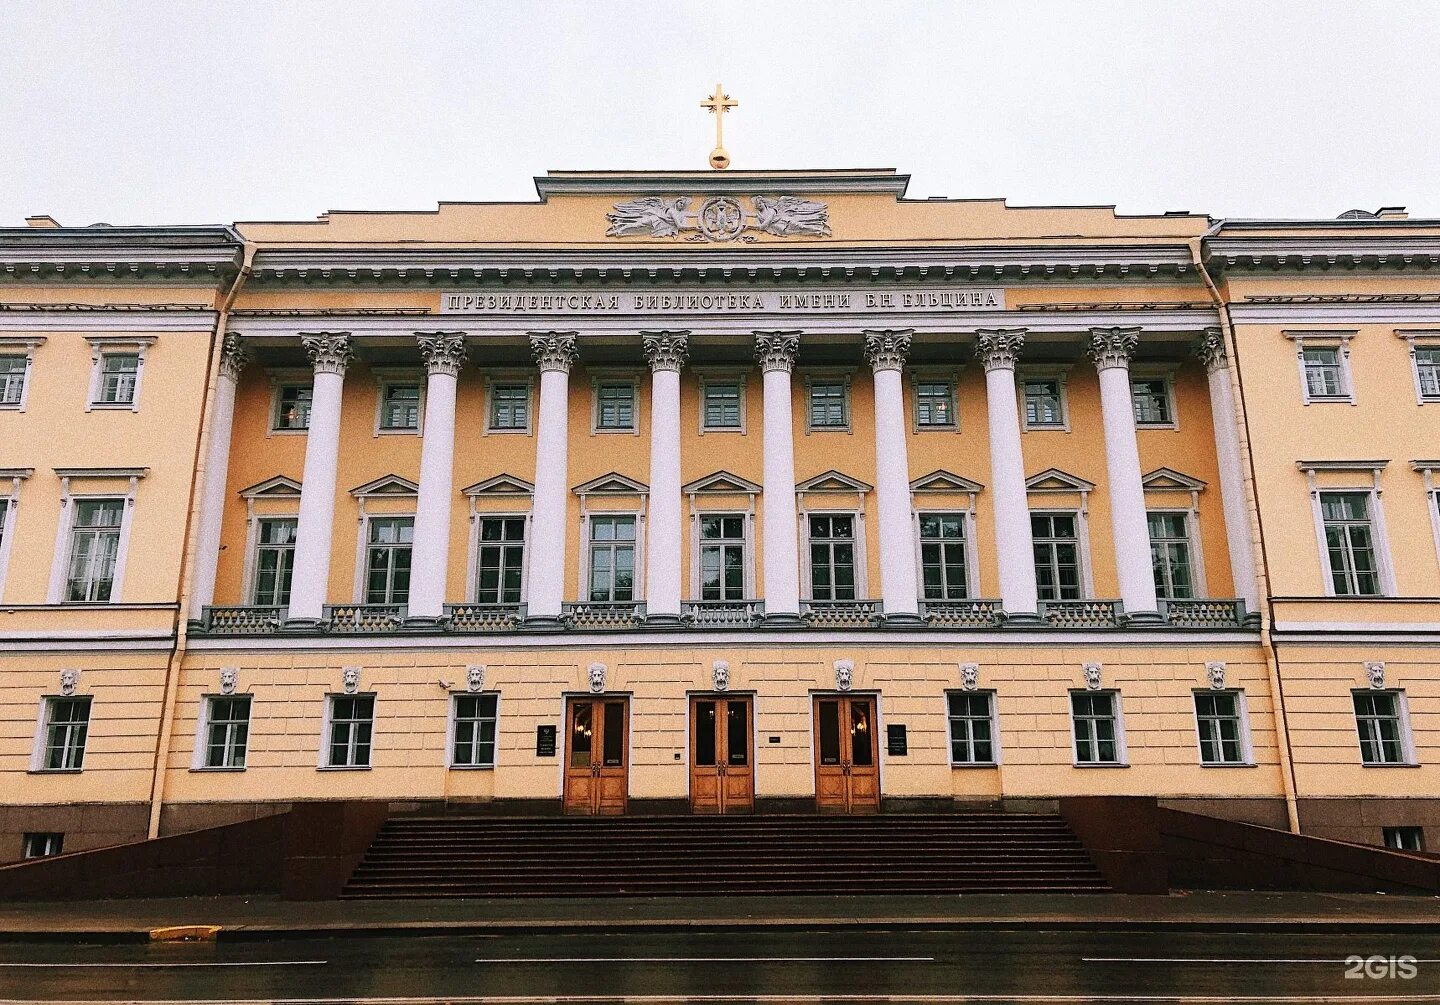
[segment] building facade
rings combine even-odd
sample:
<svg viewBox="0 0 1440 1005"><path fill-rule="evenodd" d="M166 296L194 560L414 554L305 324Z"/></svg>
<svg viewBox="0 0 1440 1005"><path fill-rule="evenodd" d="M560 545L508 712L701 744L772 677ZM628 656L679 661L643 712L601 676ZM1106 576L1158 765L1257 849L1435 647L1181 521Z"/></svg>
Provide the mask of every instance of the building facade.
<svg viewBox="0 0 1440 1005"><path fill-rule="evenodd" d="M433 213L333 212L311 222L184 228L60 228L44 217L0 235L0 861L275 813L301 800L354 799L508 812L867 812L970 805L1039 806L1065 795L1147 794L1196 811L1370 843L1440 843L1440 460L1429 460L1440 421L1440 227L1390 209L1327 221L1219 221L1191 214L1125 217L1108 208L1012 208L1000 201L906 200L906 178L889 171L550 173L533 204L443 204Z"/></svg>

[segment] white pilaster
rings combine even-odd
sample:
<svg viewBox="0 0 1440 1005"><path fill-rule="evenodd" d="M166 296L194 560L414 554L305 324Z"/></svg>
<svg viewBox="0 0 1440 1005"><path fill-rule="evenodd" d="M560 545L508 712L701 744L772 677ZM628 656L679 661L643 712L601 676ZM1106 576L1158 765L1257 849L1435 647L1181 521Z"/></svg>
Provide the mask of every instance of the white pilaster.
<svg viewBox="0 0 1440 1005"><path fill-rule="evenodd" d="M314 366L313 389L297 527L291 594L286 620L304 625L316 625L322 620L329 578L344 373L351 358L349 333L324 332L302 335L302 343Z"/></svg>
<svg viewBox="0 0 1440 1005"><path fill-rule="evenodd" d="M541 332L530 335L531 348L540 371L539 406L537 420L535 486L532 514L529 568L530 582L527 594L528 618L540 624L557 624L562 612L564 574L567 542L566 525L568 466L568 375L577 358L575 332Z"/></svg>
<svg viewBox="0 0 1440 1005"><path fill-rule="evenodd" d="M764 415L763 458L763 588L766 620L775 623L798 621L799 605L798 569L799 565L798 532L796 517L791 377L798 346L798 331L756 331L756 355L763 374L763 411Z"/></svg>
<svg viewBox="0 0 1440 1005"><path fill-rule="evenodd" d="M190 601L191 617L198 618L203 607L213 605L221 536L234 412L239 376L248 360L248 355L238 336L229 333L224 339L207 453L197 533L196 563Z"/></svg>
<svg viewBox="0 0 1440 1005"><path fill-rule="evenodd" d="M1133 398L1128 364L1139 342L1139 327L1092 328L1087 351L1098 368L1112 530L1121 598L1129 620L1143 622L1159 620L1139 455L1135 429Z"/></svg>
<svg viewBox="0 0 1440 1005"><path fill-rule="evenodd" d="M912 330L869 330L865 332L865 353L874 373L875 435L882 597L886 621L919 623L917 581L913 562L906 559L915 555L906 438L906 421L902 382L902 370L910 348Z"/></svg>
<svg viewBox="0 0 1440 1005"><path fill-rule="evenodd" d="M1037 619L1038 606L1033 544L1024 471L1015 376L1016 363L1023 349L1027 329L1021 328L978 329L975 351L986 371L987 409L990 447L992 508L1002 605L1008 620L1025 622Z"/></svg>
<svg viewBox="0 0 1440 1005"><path fill-rule="evenodd" d="M1221 328L1208 328L1197 352L1207 370L1222 501L1234 588L1237 597L1245 602L1247 614L1259 614L1259 598L1248 505L1246 499L1238 430L1228 357Z"/></svg>
<svg viewBox="0 0 1440 1005"><path fill-rule="evenodd" d="M680 374L688 352L688 331L655 331L642 333L644 350L652 371L650 477L646 540L646 621L660 623L678 623L681 612L681 551L682 547L680 425Z"/></svg>
<svg viewBox="0 0 1440 1005"><path fill-rule="evenodd" d="M418 344L426 366L427 378L419 482L412 551L412 566L408 618L420 624L437 624L443 616L450 540L457 376L465 361L464 334L452 332L417 333Z"/></svg>

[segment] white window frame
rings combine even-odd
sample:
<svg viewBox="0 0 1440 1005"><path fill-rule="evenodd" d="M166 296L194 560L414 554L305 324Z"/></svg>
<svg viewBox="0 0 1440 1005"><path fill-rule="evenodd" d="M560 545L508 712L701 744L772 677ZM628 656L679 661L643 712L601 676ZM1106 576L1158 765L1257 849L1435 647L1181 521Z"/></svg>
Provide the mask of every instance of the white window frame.
<svg viewBox="0 0 1440 1005"><path fill-rule="evenodd" d="M635 545L636 559L634 600L626 603L644 603L646 594L645 570L648 563L646 556L648 489L633 480L616 477L613 473L584 484L574 490L580 499L580 537L579 574L575 597L582 604L589 603L591 517L632 516L635 521ZM609 505L609 500L633 499L630 507ZM593 499L606 500L602 508L592 508Z"/></svg>
<svg viewBox="0 0 1440 1005"><path fill-rule="evenodd" d="M492 371L486 375L485 382L484 411L484 435L531 435L534 428L536 407L535 380L532 372L510 371ZM494 394L496 385L511 386L524 386L526 390L526 424L522 427L498 427L493 425L494 413Z"/></svg>
<svg viewBox="0 0 1440 1005"><path fill-rule="evenodd" d="M941 370L921 368L909 368L908 372L910 395L909 407L912 433L917 434L932 432L960 432L959 377L959 369ZM922 425L919 421L919 386L923 383L945 383L949 386L952 421L946 424L930 424Z"/></svg>
<svg viewBox="0 0 1440 1005"><path fill-rule="evenodd" d="M1304 405L1334 403L1357 405L1350 364L1350 344L1358 330L1336 330L1298 331L1286 330L1282 335L1294 342L1302 400ZM1307 347L1336 349L1341 385L1341 394L1334 396L1313 397L1310 393L1304 354Z"/></svg>
<svg viewBox="0 0 1440 1005"><path fill-rule="evenodd" d="M1030 507L1027 517L1038 516L1072 516L1075 521L1077 552L1079 571L1081 596L1077 599L1081 601L1094 598L1094 592L1088 540L1089 536L1085 505L1083 501L1080 506L1073 508L1060 506ZM1054 601L1058 602L1075 602L1073 601Z"/></svg>
<svg viewBox="0 0 1440 1005"><path fill-rule="evenodd" d="M863 510L840 507L821 507L814 509L804 509L801 513L802 528L801 541L801 590L803 599L814 601L813 569L811 559L811 539L810 518L815 517L851 517L854 536L855 588L854 602L870 600L867 570L868 561L865 546L865 523L863 519ZM845 603L850 601L821 600L820 603Z"/></svg>
<svg viewBox="0 0 1440 1005"><path fill-rule="evenodd" d="M427 381L423 370L400 367L372 367L372 374L376 380L376 405L373 435L377 437L387 435L420 436L424 428ZM417 412L417 425L413 428L391 428L383 425L387 391L393 386L418 386Z"/></svg>
<svg viewBox="0 0 1440 1005"><path fill-rule="evenodd" d="M88 336L87 340L91 346L92 362L85 412L101 410L138 412L141 399L147 351L156 341L156 337L132 336L117 337L111 336ZM112 355L135 355L137 359L134 390L131 400L127 402L104 402L99 400L102 385L104 358Z"/></svg>
<svg viewBox="0 0 1440 1005"><path fill-rule="evenodd" d="M581 604L598 603L637 604L644 603L646 598L644 576L647 563L644 547L644 524L642 512L626 510L599 510L586 512L582 515L581 560L581 579L576 597ZM592 601L590 597L591 545L592 522L596 519L627 518L633 520L635 531L633 543L634 553L634 582L631 601L610 600L606 601Z"/></svg>
<svg viewBox="0 0 1440 1005"><path fill-rule="evenodd" d="M1440 394L1432 395L1424 394L1420 378L1417 350L1424 349L1440 351L1440 329L1396 329L1394 334L1406 342L1417 405L1422 407L1427 404L1440 404Z"/></svg>
<svg viewBox="0 0 1440 1005"><path fill-rule="evenodd" d="M972 690L951 688L944 691L945 740L948 764L952 769L993 768L999 767L1002 762L1002 750L998 708L998 697L995 690L983 688ZM953 739L951 733L951 716L949 710L950 698L955 695L978 695L987 696L991 734L992 759L987 761L954 761L953 756Z"/></svg>
<svg viewBox="0 0 1440 1005"><path fill-rule="evenodd" d="M1247 695L1243 688L1219 688L1197 687L1192 690L1192 705L1191 709L1198 762L1203 767L1230 768L1255 766ZM1203 695L1229 695L1235 697L1241 760L1232 762L1205 760L1199 722L1198 698Z"/></svg>
<svg viewBox="0 0 1440 1005"><path fill-rule="evenodd" d="M591 425L591 435L609 435L614 434L639 436L641 427L641 412L640 377L633 371L618 371L590 370L592 392ZM600 394L602 386L629 386L632 391L632 423L630 427L600 427Z"/></svg>
<svg viewBox="0 0 1440 1005"><path fill-rule="evenodd" d="M755 599L755 559L753 525L754 521L753 500L750 509L723 508L694 510L692 494L690 576L690 597L695 602L722 603L738 603L742 601ZM723 518L728 517L741 519L742 534L739 540L742 548L742 596L739 600L703 601L701 577L701 553L706 544L701 532L701 522L707 518ZM734 543L734 539L723 539L714 543Z"/></svg>
<svg viewBox="0 0 1440 1005"><path fill-rule="evenodd" d="M373 769L375 762L378 714L378 695L373 691L358 691L352 694L341 692L328 692L325 696L320 747L317 766L320 771L367 771ZM330 754L332 734L334 703L336 699L350 699L368 697L372 700L371 711L371 724L368 763L363 765L347 764L334 764L330 762Z"/></svg>
<svg viewBox="0 0 1440 1005"><path fill-rule="evenodd" d="M251 741L254 734L254 696L247 691L228 694L207 693L202 695L191 767L191 771L218 772L242 772L248 769L252 747ZM245 765L208 765L208 732L212 722L212 705L216 700L246 699L249 714L246 721Z"/></svg>
<svg viewBox="0 0 1440 1005"><path fill-rule="evenodd" d="M89 742L94 721L94 695L75 693L71 694L48 694L40 696L35 735L28 771L39 774L79 774L85 770L89 752ZM86 733L84 742L80 748L81 766L73 768L50 768L45 766L52 702L60 701L87 701Z"/></svg>
<svg viewBox="0 0 1440 1005"><path fill-rule="evenodd" d="M0 516L0 601L3 601L7 574L17 528L22 482L33 474L33 468L0 468L0 504L4 504Z"/></svg>
<svg viewBox="0 0 1440 1005"><path fill-rule="evenodd" d="M747 397L745 372L739 370L711 368L697 368L699 378L698 401L698 435L717 434L736 434L745 435L747 431ZM720 426L714 427L706 425L706 389L712 384L733 384L737 386L739 423L736 427Z"/></svg>
<svg viewBox="0 0 1440 1005"><path fill-rule="evenodd" d="M47 341L45 337L22 337L0 336L0 355L24 355L26 363L21 376L22 385L19 402L7 404L0 402L0 410L22 412L26 411L34 374L34 357L36 349Z"/></svg>
<svg viewBox="0 0 1440 1005"><path fill-rule="evenodd" d="M474 771L492 771L499 765L501 746L500 742L501 696L497 690L465 691L451 691L447 717L446 742L446 765L449 770ZM494 697L495 703L495 735L491 762L486 764L457 764L454 759L455 734L457 722L458 698Z"/></svg>
<svg viewBox="0 0 1440 1005"><path fill-rule="evenodd" d="M1053 432L1061 431L1071 433L1071 412L1068 399L1068 382L1071 366L1047 366L1023 365L1016 368L1016 390L1022 431ZM1057 383L1062 422L1055 424L1030 424L1025 392L1025 384L1030 381L1052 380Z"/></svg>
<svg viewBox="0 0 1440 1005"><path fill-rule="evenodd" d="M239 492L246 505L246 535L241 588L242 604L253 604L258 573L259 522L272 519L289 519L297 521L297 543L298 539L298 505L300 493L300 482L281 476L277 476ZM257 512L257 503L275 499L288 500L293 507L275 511ZM283 488L284 494L274 494L271 490Z"/></svg>
<svg viewBox="0 0 1440 1005"><path fill-rule="evenodd" d="M268 436L281 435L286 436L293 435L306 436L309 431L309 426L302 428L284 428L277 425L282 392L285 387L300 386L309 386L312 392L311 407L313 413L313 399L314 371L309 369L273 369L268 371L271 390L266 426Z"/></svg>
<svg viewBox="0 0 1440 1005"><path fill-rule="evenodd" d="M486 520L506 520L519 519L523 521L523 539L521 543L521 583L519 604L525 604L528 599L532 526L530 511L482 511L474 509L475 496L471 496L471 513L469 563L466 584L466 603L485 604L490 602L478 600L479 581L479 550L487 544L480 539L480 524Z"/></svg>
<svg viewBox="0 0 1440 1005"><path fill-rule="evenodd" d="M932 505L922 498L912 504L912 531L915 550L915 572L919 602L940 604L969 602L979 598L978 555L974 506L975 493L971 492L967 506L947 506L937 503ZM964 548L966 568L966 597L963 602L943 599L931 600L926 597L923 570L923 539L921 533L921 519L922 515L955 515L961 518L964 530Z"/></svg>
<svg viewBox="0 0 1440 1005"><path fill-rule="evenodd" d="M1135 425L1137 430L1176 430L1180 429L1175 385L1175 368L1168 366L1144 365L1132 365L1130 369L1131 405L1133 415L1134 403L1134 384L1138 381L1158 381L1163 383L1169 420L1165 422L1141 423L1137 418Z"/></svg>
<svg viewBox="0 0 1440 1005"><path fill-rule="evenodd" d="M1380 589L1380 593L1372 597L1344 595L1348 599L1359 601L1397 596L1397 589L1382 502L1380 474L1389 461L1331 462L1301 460L1296 465L1306 474L1320 568L1323 579L1324 596L1336 597L1320 498L1321 494L1362 494L1368 496L1367 510L1370 516ZM1319 472L1369 473L1369 486L1349 478L1342 484L1319 485Z"/></svg>
<svg viewBox="0 0 1440 1005"><path fill-rule="evenodd" d="M1421 473L1424 487L1437 563L1440 564L1440 485L1436 482L1435 473L1440 470L1440 459L1412 460L1411 465L1412 469ZM0 551L0 563L4 561L3 551ZM0 575L3 575L3 564L0 565Z"/></svg>
<svg viewBox="0 0 1440 1005"><path fill-rule="evenodd" d="M247 536L247 551L245 562L243 597L246 603L255 606L286 606L284 605L260 605L256 595L258 588L259 560L259 550L266 545L261 541L260 528L262 523L290 520L296 524L296 542L298 546L298 514L268 514L254 515ZM293 591L293 553L296 545L290 545L292 556L291 562L292 584Z"/></svg>
<svg viewBox="0 0 1440 1005"><path fill-rule="evenodd" d="M60 514L47 596L47 603L75 607L112 605L122 603L124 584L137 490L139 480L148 474L149 468L69 468L58 468L54 471L61 481ZM67 602L65 598L77 501L116 499L122 499L122 516L110 600L103 602ZM72 481L122 480L129 482L126 490L71 492Z"/></svg>
<svg viewBox="0 0 1440 1005"><path fill-rule="evenodd" d="M371 545L369 537L372 522L378 520L409 519L412 523L412 541L411 545L412 563L411 567L412 583L414 575L414 544L413 539L415 512L380 512L372 513L364 510L362 501L358 533L355 583L353 603L362 605L367 603L366 597L368 582L368 556ZM380 545L377 547L398 548L398 545ZM397 606L408 607L408 602Z"/></svg>
<svg viewBox="0 0 1440 1005"><path fill-rule="evenodd" d="M852 386L853 370L848 368L808 368L803 374L805 431L807 436L813 433L844 433L848 434L853 432L853 399ZM816 383L832 384L837 383L842 384L842 406L844 417L843 425L813 426L812 421L812 410L811 406L812 386Z"/></svg>
<svg viewBox="0 0 1440 1005"><path fill-rule="evenodd" d="M1067 712L1070 737L1070 752L1073 767L1086 769L1095 768L1112 768L1129 766L1122 694L1118 688L1102 688L1098 689L1072 688L1066 692ZM1107 762L1097 761L1081 761L1078 756L1076 722L1073 700L1073 696L1078 694L1090 696L1104 694L1111 695L1114 715L1116 738L1116 760Z"/></svg>
<svg viewBox="0 0 1440 1005"><path fill-rule="evenodd" d="M1174 506L1146 506L1147 530L1150 515L1177 515L1182 517L1186 543L1189 554L1190 583L1192 592L1191 597L1178 599L1205 599L1208 595L1198 533L1197 511L1193 508L1178 508ZM1153 546L1153 538L1148 543ZM1176 599L1162 597L1158 599Z"/></svg>
<svg viewBox="0 0 1440 1005"><path fill-rule="evenodd" d="M1418 766L1407 693L1404 688L1390 687L1379 688L1357 687L1350 690L1350 711L1359 762L1364 768L1401 768ZM1395 697L1402 760L1397 762L1368 762L1364 760L1364 753L1359 737L1359 718L1354 706L1354 697L1362 694L1385 694Z"/></svg>

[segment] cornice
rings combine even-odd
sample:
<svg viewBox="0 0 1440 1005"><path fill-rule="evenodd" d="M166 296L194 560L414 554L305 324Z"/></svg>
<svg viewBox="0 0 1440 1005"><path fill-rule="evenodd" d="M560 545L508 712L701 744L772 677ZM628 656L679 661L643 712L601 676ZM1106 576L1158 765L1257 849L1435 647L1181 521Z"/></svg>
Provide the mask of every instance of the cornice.
<svg viewBox="0 0 1440 1005"><path fill-rule="evenodd" d="M1354 236L1329 234L1310 237L1287 235L1213 237L1202 242L1206 264L1218 271L1324 271L1332 269L1352 270L1356 268L1423 271L1440 267L1440 233L1432 222L1428 228L1430 233L1417 235L1401 234L1367 235L1362 232Z"/></svg>
<svg viewBox="0 0 1440 1005"><path fill-rule="evenodd" d="M151 281L217 284L237 274L243 258L243 245L237 233L229 226L178 227L96 227L78 228L0 228L0 282L45 282L106 283Z"/></svg>
<svg viewBox="0 0 1440 1005"><path fill-rule="evenodd" d="M909 174L898 174L892 169L729 171L722 174L714 171L667 170L655 171L563 171L535 177L534 182L538 196L543 202L556 195L701 193L707 194L798 193L878 193L904 197L910 178Z"/></svg>
<svg viewBox="0 0 1440 1005"><path fill-rule="evenodd" d="M1266 324L1285 325L1308 324L1328 325L1357 324L1440 325L1440 300L1395 298L1386 300L1326 302L1310 299L1298 299L1292 302L1248 302L1232 304L1229 309L1233 321L1238 324Z"/></svg>

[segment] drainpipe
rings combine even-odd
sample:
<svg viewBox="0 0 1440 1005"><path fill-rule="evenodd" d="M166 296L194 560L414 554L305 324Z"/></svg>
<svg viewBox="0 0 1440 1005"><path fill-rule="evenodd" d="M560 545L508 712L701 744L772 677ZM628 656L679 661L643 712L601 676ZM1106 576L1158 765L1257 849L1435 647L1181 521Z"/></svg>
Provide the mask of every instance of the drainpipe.
<svg viewBox="0 0 1440 1005"><path fill-rule="evenodd" d="M172 629L173 645L167 665L161 716L152 765L152 779L147 837L158 838L169 759L169 749L173 734L179 679L187 641L189 600L193 579L193 565L198 529L198 511L205 482L205 460L212 424L215 391L218 386L220 364L232 306L251 273L256 247L248 241L243 246L242 265L219 307L210 345L205 392L202 401L201 421L195 442L192 463L193 478L190 503L183 532L183 545L176 591L178 601Z"/></svg>
<svg viewBox="0 0 1440 1005"><path fill-rule="evenodd" d="M1269 680L1288 823L1290 832L1300 834L1297 798L1297 787L1278 650L1272 638L1273 604L1269 587L1268 554L1258 502L1258 491L1254 459L1249 444L1249 430L1244 385L1240 364L1240 345L1227 300L1220 293L1204 261L1203 244L1220 230L1225 221L1219 220L1199 238L1187 241L1195 265L1217 310L1231 363L1229 368L1232 393L1238 412L1236 419L1240 449L1248 476L1245 485L1252 535L1258 540L1257 569L1258 591L1262 599L1260 638Z"/></svg>

